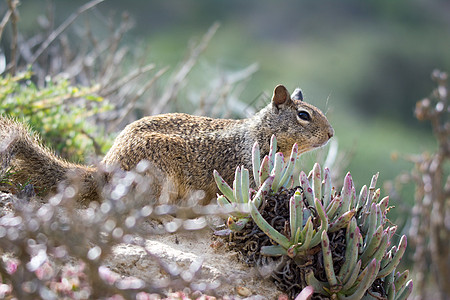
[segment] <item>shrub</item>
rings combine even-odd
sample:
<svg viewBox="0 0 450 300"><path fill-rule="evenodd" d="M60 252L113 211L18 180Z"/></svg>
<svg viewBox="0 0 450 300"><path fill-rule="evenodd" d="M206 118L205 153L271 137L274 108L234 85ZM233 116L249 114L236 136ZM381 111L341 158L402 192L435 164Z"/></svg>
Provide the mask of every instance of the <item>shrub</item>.
<svg viewBox="0 0 450 300"><path fill-rule="evenodd" d="M29 125L40 134L46 143L51 145L61 155L72 160L83 161L86 153L93 153L100 154L105 152L111 144L111 138L107 135L99 134L98 129L87 121L92 116L106 111L112 108L103 98L97 95L98 86L84 87L71 85L67 79L60 77L55 79L47 78L45 87L38 87L32 80L33 72L30 70L13 76L8 74L0 77L0 113L14 117Z"/></svg>

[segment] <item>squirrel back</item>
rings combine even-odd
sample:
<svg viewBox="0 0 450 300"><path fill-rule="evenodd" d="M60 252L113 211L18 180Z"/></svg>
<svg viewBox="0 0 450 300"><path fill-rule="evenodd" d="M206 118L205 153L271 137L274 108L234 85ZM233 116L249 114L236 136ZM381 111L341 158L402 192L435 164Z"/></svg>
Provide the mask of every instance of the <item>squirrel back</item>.
<svg viewBox="0 0 450 300"><path fill-rule="evenodd" d="M251 155L252 147L255 142L259 142L262 157L269 153L270 136L275 135L278 141L278 150L288 156L294 143L299 144L299 152L305 152L324 145L334 134L333 129L324 115L319 109L303 101L302 92L298 89L290 96L286 88L279 84L274 90L272 101L267 106L250 118L241 120L219 119L176 113L145 117L130 124L121 132L102 161L103 165L117 165L125 171L133 170L140 161L145 160L151 164L147 174L154 177L154 192L159 201L173 203L179 199L200 198L202 204L206 204L214 197L217 190L213 177L213 170L217 170L228 183L233 179L235 169L239 164L251 169ZM41 144L35 135L30 135L23 125L0 116L0 156L3 160L2 168L11 163L20 174L16 179L22 182L31 179L30 183L47 191L55 191L57 184L76 177L82 183L81 196L83 201L100 200L96 169L70 163L59 158Z"/></svg>

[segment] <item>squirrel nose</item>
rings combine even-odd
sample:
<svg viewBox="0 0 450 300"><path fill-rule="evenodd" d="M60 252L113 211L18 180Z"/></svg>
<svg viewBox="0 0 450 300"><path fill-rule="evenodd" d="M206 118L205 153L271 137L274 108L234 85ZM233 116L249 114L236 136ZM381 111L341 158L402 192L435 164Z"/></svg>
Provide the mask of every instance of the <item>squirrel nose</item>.
<svg viewBox="0 0 450 300"><path fill-rule="evenodd" d="M334 135L334 129L331 127L330 126L328 133L328 135L329 139L333 137Z"/></svg>

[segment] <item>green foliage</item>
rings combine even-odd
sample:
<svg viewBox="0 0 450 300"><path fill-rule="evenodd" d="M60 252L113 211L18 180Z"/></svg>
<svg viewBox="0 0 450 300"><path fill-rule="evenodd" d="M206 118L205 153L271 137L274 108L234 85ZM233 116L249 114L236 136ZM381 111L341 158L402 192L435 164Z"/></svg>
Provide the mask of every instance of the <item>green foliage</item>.
<svg viewBox="0 0 450 300"><path fill-rule="evenodd" d="M112 108L100 97L96 95L99 86L82 87L70 85L69 80L61 77L55 78L46 77L46 84L43 88L38 86L32 81L33 73L29 70L14 76L8 74L0 77L0 113L14 117L23 122L30 125L32 129L37 131L46 143L50 144L58 153L67 158L78 161L83 160L85 153L104 152L109 148L111 141L109 137L100 135L98 129L86 120L93 116Z"/></svg>

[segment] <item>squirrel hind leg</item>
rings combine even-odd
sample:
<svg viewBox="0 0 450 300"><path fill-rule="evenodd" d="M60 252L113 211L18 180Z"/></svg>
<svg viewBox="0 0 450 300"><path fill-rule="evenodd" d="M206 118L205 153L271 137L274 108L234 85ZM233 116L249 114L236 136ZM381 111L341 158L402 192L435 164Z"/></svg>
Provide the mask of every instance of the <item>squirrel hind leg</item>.
<svg viewBox="0 0 450 300"><path fill-rule="evenodd" d="M159 204L163 204L176 205L180 207L194 207L199 205L203 206L209 204L214 197L214 193L199 189L193 189L192 187L184 185L179 182L173 177L167 176L164 181L161 187L161 194L159 200Z"/></svg>
<svg viewBox="0 0 450 300"><path fill-rule="evenodd" d="M176 185L171 179L166 177L160 184L157 185L156 184L154 188L160 191L159 195L157 200L158 204L175 204L178 194L175 189L176 189Z"/></svg>

